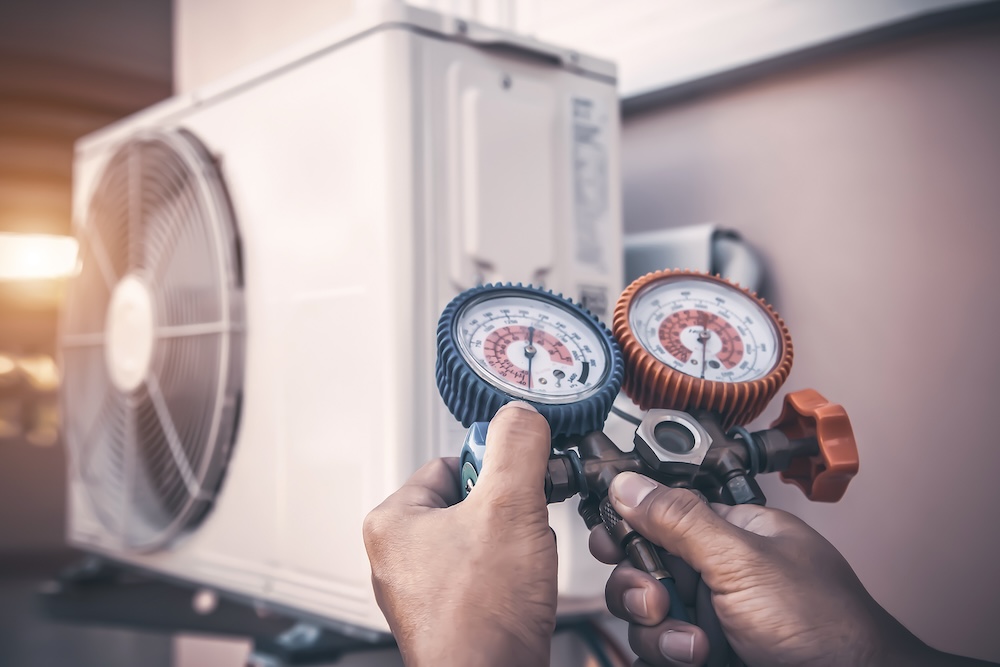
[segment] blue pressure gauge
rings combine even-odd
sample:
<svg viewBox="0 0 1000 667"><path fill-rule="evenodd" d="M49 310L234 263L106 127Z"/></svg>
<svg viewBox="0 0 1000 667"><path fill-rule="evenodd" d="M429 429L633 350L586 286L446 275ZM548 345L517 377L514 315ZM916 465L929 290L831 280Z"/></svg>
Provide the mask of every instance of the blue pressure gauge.
<svg viewBox="0 0 1000 667"><path fill-rule="evenodd" d="M530 286L494 284L473 288L457 296L445 309L438 323L436 379L439 392L454 416L465 426L490 420L503 404L515 399L530 402L549 422L553 438L585 434L602 428L623 380L623 364L620 350L607 328L591 313L570 300L546 290Z"/></svg>

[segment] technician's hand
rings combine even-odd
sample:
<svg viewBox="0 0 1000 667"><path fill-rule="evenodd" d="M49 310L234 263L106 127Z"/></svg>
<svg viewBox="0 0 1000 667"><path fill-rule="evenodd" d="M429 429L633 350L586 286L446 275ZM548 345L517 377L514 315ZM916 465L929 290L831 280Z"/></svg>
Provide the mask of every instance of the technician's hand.
<svg viewBox="0 0 1000 667"><path fill-rule="evenodd" d="M399 645L405 663L410 667L457 665L468 666L547 666L555 620L557 589L557 562L555 538L549 527L543 486L551 444L548 423L528 404L511 402L499 411L490 424L482 473L473 492L460 504L458 459L435 459L415 473L405 485L366 517L364 532L376 598Z"/></svg>
<svg viewBox="0 0 1000 667"><path fill-rule="evenodd" d="M709 505L689 491L664 487L641 475L623 472L614 479L609 494L614 507L636 530L695 568L711 591L711 599L724 632L736 653L749 665L827 665L831 666L969 664L928 649L871 598L844 558L829 542L799 519L779 510L747 505L737 506ZM669 598L653 578L623 562L611 575L606 590L609 610L630 623L629 638L633 649L647 665L703 665L708 657L708 641L700 628L666 618ZM611 542L595 530L590 542L595 555L608 563L620 559Z"/></svg>

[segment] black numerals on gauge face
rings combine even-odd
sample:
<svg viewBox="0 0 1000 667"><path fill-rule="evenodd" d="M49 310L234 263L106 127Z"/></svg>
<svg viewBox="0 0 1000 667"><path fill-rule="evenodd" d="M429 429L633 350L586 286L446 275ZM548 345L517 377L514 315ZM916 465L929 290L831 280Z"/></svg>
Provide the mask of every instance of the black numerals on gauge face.
<svg viewBox="0 0 1000 667"><path fill-rule="evenodd" d="M508 394L542 402L571 402L591 393L608 372L609 352L594 324L576 312L547 299L536 299L513 294L502 295L467 306L459 315L459 346L471 367L481 376Z"/></svg>
<svg viewBox="0 0 1000 667"><path fill-rule="evenodd" d="M692 277L680 277L649 286L635 298L629 313L629 323L639 342L658 360L681 372L704 379L725 382L749 381L763 377L775 367L779 345L777 328L757 302L742 292L718 282Z"/></svg>

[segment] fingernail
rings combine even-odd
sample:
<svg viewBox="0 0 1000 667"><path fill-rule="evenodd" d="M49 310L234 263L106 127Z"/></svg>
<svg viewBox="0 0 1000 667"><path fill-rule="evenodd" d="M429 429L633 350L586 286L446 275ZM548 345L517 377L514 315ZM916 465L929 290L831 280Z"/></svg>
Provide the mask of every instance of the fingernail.
<svg viewBox="0 0 1000 667"><path fill-rule="evenodd" d="M624 594L623 599L623 604L625 608L632 616L644 618L648 617L648 610L646 598L646 592L644 588L628 589Z"/></svg>
<svg viewBox="0 0 1000 667"><path fill-rule="evenodd" d="M694 655L694 642L695 638L693 634L681 631L669 630L660 636L659 646L662 653L666 658L692 664Z"/></svg>
<svg viewBox="0 0 1000 667"><path fill-rule="evenodd" d="M610 492L614 500L623 505L630 508L636 508L646 496L656 488L656 484L645 476L631 472L623 472L615 477L610 488Z"/></svg>
<svg viewBox="0 0 1000 667"><path fill-rule="evenodd" d="M515 408L529 411L537 413L537 410L530 404L526 402L520 401L513 401L507 403L498 410L496 414L498 414L510 408Z"/></svg>

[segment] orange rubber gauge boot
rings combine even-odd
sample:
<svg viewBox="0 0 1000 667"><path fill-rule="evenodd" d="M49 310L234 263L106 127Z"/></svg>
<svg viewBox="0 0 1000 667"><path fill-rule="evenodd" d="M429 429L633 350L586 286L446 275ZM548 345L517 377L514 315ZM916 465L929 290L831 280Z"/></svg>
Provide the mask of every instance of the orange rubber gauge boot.
<svg viewBox="0 0 1000 667"><path fill-rule="evenodd" d="M624 391L643 409L709 410L717 414L723 427L746 424L761 413L788 377L793 357L791 337L784 323L772 307L754 294L720 277L690 271L667 270L648 274L634 281L621 295L614 311L613 332L622 349L625 363Z"/></svg>

